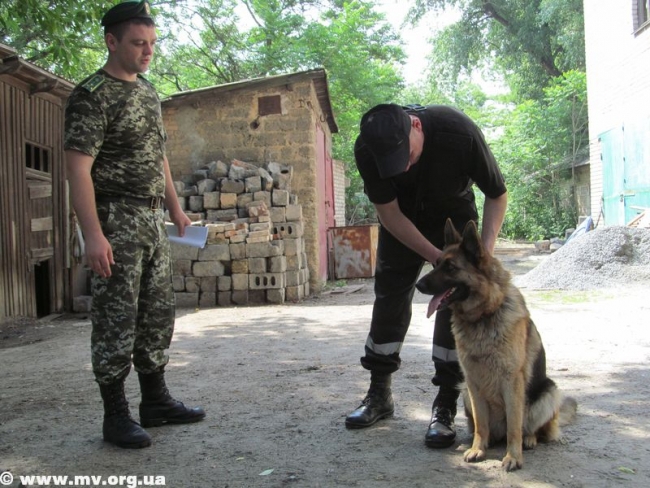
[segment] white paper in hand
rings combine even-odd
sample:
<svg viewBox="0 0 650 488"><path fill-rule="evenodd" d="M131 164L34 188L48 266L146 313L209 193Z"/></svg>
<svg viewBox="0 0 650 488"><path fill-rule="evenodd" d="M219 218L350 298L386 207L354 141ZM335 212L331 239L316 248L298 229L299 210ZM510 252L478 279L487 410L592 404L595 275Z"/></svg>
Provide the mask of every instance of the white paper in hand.
<svg viewBox="0 0 650 488"><path fill-rule="evenodd" d="M200 248L204 248L207 240L208 228L201 226L186 226L185 229L184 236L180 237L178 234L178 229L176 225L171 225L167 224L166 228L170 241L173 242Z"/></svg>

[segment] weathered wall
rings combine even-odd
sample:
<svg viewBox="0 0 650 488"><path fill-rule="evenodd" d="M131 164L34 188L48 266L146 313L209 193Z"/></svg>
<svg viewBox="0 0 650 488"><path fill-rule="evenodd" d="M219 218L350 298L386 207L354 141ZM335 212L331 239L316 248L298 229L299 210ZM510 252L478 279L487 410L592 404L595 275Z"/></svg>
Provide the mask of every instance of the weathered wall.
<svg viewBox="0 0 650 488"><path fill-rule="evenodd" d="M619 127L629 121L650 117L650 78L647 73L650 62L650 25L640 26L637 14L637 0L584 0L587 75L590 143L591 187L591 206L592 218L597 222L601 209L601 200L603 193L601 150L598 136L612 128Z"/></svg>
<svg viewBox="0 0 650 488"><path fill-rule="evenodd" d="M333 171L335 195L334 208L334 214L335 224L338 228L346 225L345 200L346 179L345 170L345 165L343 161L335 160L333 162Z"/></svg>
<svg viewBox="0 0 650 488"><path fill-rule="evenodd" d="M317 159L315 133L316 124L320 124L326 135L327 154L331 154L331 134L326 123L319 122L326 119L319 104L312 82L308 79L300 82L255 89L241 89L224 92L207 90L197 94L188 96L181 100L163 101L163 116L168 136L167 153L174 179L187 175L211 161L220 160L227 162L237 159L260 166L265 163L272 162L293 166L293 188L303 209L305 225L304 233L312 290L319 291L323 284L319 278L320 259L319 254L316 178ZM280 96L282 113L259 116L259 97Z"/></svg>

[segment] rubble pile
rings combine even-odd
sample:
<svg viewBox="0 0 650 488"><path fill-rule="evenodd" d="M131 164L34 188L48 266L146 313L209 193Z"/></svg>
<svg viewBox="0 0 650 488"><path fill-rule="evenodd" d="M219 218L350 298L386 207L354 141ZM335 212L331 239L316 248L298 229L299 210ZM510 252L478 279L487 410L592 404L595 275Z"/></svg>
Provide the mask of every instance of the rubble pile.
<svg viewBox="0 0 650 488"><path fill-rule="evenodd" d="M177 308L188 308L299 301L309 294L309 274L303 236L302 208L291 191L292 167L270 162L261 167L234 159L230 164L219 161L210 163L179 181L174 182L181 206L194 224L208 227L207 244L203 249L172 243L173 279Z"/></svg>
<svg viewBox="0 0 650 488"><path fill-rule="evenodd" d="M650 229L614 226L597 229L572 239L528 273L515 279L514 283L521 288L544 289L587 290L616 287L621 285L634 286L647 285L650 281Z"/></svg>

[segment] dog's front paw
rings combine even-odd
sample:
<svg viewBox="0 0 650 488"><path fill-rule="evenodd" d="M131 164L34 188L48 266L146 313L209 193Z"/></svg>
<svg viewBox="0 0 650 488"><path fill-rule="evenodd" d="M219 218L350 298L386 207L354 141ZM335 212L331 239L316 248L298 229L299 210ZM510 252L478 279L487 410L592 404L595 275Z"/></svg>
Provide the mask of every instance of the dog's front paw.
<svg viewBox="0 0 650 488"><path fill-rule="evenodd" d="M528 450L533 449L536 447L537 443L537 436L533 434L534 435L530 435L524 436L523 443L523 448Z"/></svg>
<svg viewBox="0 0 650 488"><path fill-rule="evenodd" d="M509 453L502 459L502 466L507 472L513 471L519 469L523 466L523 457L516 458Z"/></svg>
<svg viewBox="0 0 650 488"><path fill-rule="evenodd" d="M471 448L466 450L464 454L464 460L467 462L476 462L483 461L486 456L486 452L482 449Z"/></svg>

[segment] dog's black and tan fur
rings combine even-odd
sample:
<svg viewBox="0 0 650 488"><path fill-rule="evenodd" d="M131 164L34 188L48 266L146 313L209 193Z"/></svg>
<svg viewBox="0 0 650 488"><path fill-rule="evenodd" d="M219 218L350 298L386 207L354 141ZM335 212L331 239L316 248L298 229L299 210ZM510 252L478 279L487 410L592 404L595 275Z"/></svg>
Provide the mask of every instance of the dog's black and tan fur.
<svg viewBox="0 0 650 488"><path fill-rule="evenodd" d="M560 426L574 418L577 407L575 400L563 396L551 379L546 376L545 352L541 339L519 290L511 283L509 272L503 268L499 261L484 250L475 223L471 222L465 227L462 238L448 219L445 229L445 246L443 254L436 267L418 282L417 287L423 293L434 295L445 293L441 306L449 306L452 311L452 327L459 359L465 378L466 386L463 390L463 397L470 430L474 434L472 446L463 454L466 462L482 461L485 457L488 445L506 439L507 451L501 463L507 471L521 468L523 463L522 448L531 449L540 441L552 441L560 438Z"/></svg>

